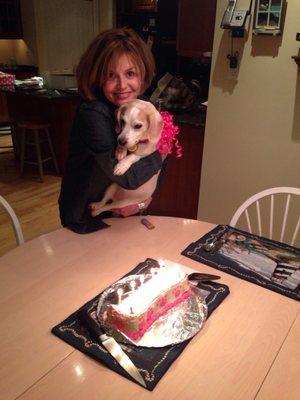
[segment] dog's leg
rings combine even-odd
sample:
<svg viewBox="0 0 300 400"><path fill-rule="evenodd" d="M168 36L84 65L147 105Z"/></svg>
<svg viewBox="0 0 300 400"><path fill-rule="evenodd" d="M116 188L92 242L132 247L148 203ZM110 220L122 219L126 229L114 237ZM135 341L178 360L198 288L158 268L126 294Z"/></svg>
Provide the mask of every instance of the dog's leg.
<svg viewBox="0 0 300 400"><path fill-rule="evenodd" d="M111 209L112 208L111 204L106 204L108 201L112 199L118 187L117 183L112 183L106 190L102 199L98 202L93 202L88 205L89 209L92 216L96 216L103 212Z"/></svg>
<svg viewBox="0 0 300 400"><path fill-rule="evenodd" d="M118 146L115 153L115 156L118 161L122 161L121 160L126 157L127 153L127 149L124 148L120 146Z"/></svg>
<svg viewBox="0 0 300 400"><path fill-rule="evenodd" d="M140 160L141 157L133 153L132 153L121 160L117 163L114 169L114 175L123 175L131 166L131 165Z"/></svg>

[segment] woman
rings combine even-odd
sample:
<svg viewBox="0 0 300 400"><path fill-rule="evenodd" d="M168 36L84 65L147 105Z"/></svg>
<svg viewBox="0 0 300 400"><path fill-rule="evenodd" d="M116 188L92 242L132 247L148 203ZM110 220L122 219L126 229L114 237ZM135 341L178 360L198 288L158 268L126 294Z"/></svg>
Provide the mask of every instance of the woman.
<svg viewBox="0 0 300 400"><path fill-rule="evenodd" d="M60 214L62 225L78 233L89 233L108 226L100 219L101 215L96 217L90 215L89 204L102 198L105 190L113 181L127 189L135 189L147 181L162 168L162 155L157 151L135 163L123 176L116 176L112 173L117 162L115 158L116 141L115 124L115 110L125 102L138 98L149 86L154 76L155 70L155 63L150 49L146 44L135 32L128 28L117 28L108 30L98 35L93 41L83 55L77 69L78 90L83 100L77 111L70 138L68 158L66 164L66 168L63 178L59 200Z"/></svg>

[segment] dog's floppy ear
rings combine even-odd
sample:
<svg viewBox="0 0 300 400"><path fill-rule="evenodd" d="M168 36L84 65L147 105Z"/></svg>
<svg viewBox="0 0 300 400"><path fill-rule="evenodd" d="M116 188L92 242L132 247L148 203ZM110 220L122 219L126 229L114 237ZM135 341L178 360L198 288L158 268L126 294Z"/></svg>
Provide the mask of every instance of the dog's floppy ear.
<svg viewBox="0 0 300 400"><path fill-rule="evenodd" d="M163 120L160 114L155 108L154 106L153 106L147 116L149 126L148 127L147 132L150 140L156 140L160 137L163 124Z"/></svg>
<svg viewBox="0 0 300 400"><path fill-rule="evenodd" d="M120 133L122 129L121 118L124 113L125 113L126 109L126 105L123 105L119 107L115 112L116 125L115 129L117 134L119 134Z"/></svg>

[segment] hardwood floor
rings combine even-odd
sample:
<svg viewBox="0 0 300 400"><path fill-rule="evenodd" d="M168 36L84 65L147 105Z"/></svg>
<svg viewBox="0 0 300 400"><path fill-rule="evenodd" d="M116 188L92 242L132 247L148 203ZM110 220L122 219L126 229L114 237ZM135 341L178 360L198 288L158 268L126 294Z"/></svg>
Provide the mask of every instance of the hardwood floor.
<svg viewBox="0 0 300 400"><path fill-rule="evenodd" d="M1 146L8 146L11 142L10 136L0 137L0 193L10 204L19 218L23 231L25 241L56 229L60 227L60 221L58 211L57 199L59 194L61 178L51 173L45 171L45 178L43 183L37 182L37 172L36 168L26 167L24 178L20 178L18 167L15 162L13 153L9 148L1 148ZM17 246L12 226L10 221L6 213L0 205L0 256Z"/></svg>

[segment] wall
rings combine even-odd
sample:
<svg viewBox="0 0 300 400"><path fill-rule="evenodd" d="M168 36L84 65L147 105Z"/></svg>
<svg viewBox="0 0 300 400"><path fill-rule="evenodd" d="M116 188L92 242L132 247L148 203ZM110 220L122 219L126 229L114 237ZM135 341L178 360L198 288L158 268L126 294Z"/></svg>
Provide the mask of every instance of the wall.
<svg viewBox="0 0 300 400"><path fill-rule="evenodd" d="M231 42L227 32L219 28L222 17L228 0L218 0L215 31L212 68L205 139L198 213L198 219L218 223L228 223L236 208L251 195L268 187L281 186L300 186L300 70L290 56L298 54L300 43L294 39L299 30L300 8L299 0L288 0L283 36L278 37L258 35L252 37L252 19L248 35L243 39L235 39L233 45L241 54L238 81L228 79L228 63L226 56L230 50ZM240 9L246 9L249 2L240 0L238 4Z"/></svg>
<svg viewBox="0 0 300 400"><path fill-rule="evenodd" d="M111 28L115 25L115 5L113 1L111 0L99 0L99 32Z"/></svg>
<svg viewBox="0 0 300 400"><path fill-rule="evenodd" d="M94 14L94 2L90 1L74 0L52 0L50 3L43 0L34 0L35 8L35 14L40 73L43 76L47 76L50 85L57 88L74 85L76 80L72 76L81 55L99 28L95 25Z"/></svg>
<svg viewBox="0 0 300 400"><path fill-rule="evenodd" d="M19 65L37 65L38 63L37 51L36 42L35 21L34 16L34 0L21 0L20 2L22 19L23 33L23 39L15 40L0 40L0 63L9 64L11 58L14 58Z"/></svg>

